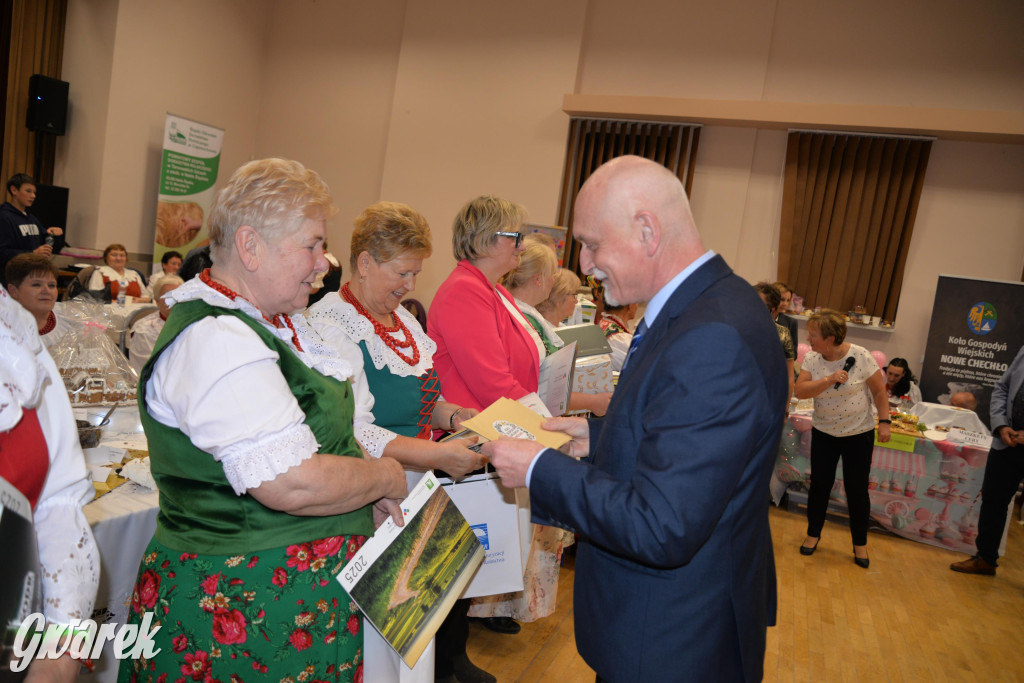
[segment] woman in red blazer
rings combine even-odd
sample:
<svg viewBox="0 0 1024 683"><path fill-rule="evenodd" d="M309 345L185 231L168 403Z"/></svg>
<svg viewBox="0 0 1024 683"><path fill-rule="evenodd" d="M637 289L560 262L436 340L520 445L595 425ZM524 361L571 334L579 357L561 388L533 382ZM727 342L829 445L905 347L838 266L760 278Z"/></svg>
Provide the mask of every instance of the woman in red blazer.
<svg viewBox="0 0 1024 683"><path fill-rule="evenodd" d="M481 196L466 204L453 220L453 248L457 266L438 290L428 312L427 333L438 344L433 360L445 399L466 407L482 410L501 397L517 399L538 389L540 359L543 351L534 341L528 329L529 325L516 306L510 293L498 283L500 277L518 267L524 233L525 209L518 204L492 196ZM465 662L470 599L458 601L437 633L435 663L435 680L443 680L453 672L453 663ZM506 633L518 633L520 625L508 617L490 617L480 621L489 628ZM492 681L496 679L480 670L474 681Z"/></svg>
<svg viewBox="0 0 1024 683"><path fill-rule="evenodd" d="M501 397L517 399L537 390L541 352L528 331L529 325L516 307L510 293L498 283L500 277L517 267L522 246L525 209L520 205L493 196L483 196L470 201L460 210L453 223L453 248L458 264L439 289L429 310L427 332L437 345L434 361L444 398L463 406L482 410Z"/></svg>

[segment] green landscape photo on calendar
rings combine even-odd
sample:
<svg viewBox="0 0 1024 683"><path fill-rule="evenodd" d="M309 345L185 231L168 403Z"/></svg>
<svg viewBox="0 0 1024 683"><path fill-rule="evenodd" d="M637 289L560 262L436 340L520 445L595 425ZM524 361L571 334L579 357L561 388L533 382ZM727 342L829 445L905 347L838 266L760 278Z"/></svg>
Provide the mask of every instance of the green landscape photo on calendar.
<svg viewBox="0 0 1024 683"><path fill-rule="evenodd" d="M432 473L426 473L402 504L404 526L399 527L389 518L339 573L337 579L372 624L410 667L414 665L483 560L484 550L473 531Z"/></svg>

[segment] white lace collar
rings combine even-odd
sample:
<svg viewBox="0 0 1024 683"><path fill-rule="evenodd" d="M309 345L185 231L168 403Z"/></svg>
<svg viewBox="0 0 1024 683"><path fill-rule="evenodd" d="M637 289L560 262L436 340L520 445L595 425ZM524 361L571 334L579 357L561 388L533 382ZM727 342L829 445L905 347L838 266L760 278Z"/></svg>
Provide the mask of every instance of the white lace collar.
<svg viewBox="0 0 1024 683"><path fill-rule="evenodd" d="M336 291L326 295L308 310L309 320L315 323L334 326L340 329L355 343L364 342L367 350L376 370L381 370L386 366L392 374L402 377L421 377L433 366L432 359L437 347L435 342L427 336L416 318L401 305L396 308L394 312L410 331L414 341L420 352L419 362L415 365L410 365L393 351L376 333L371 322L346 301Z"/></svg>
<svg viewBox="0 0 1024 683"><path fill-rule="evenodd" d="M565 343L557 333L555 327L534 307L515 297L515 302L521 310L523 314L537 321L541 325L546 341L557 347L562 347Z"/></svg>
<svg viewBox="0 0 1024 683"><path fill-rule="evenodd" d="M296 313L289 316L302 349L295 349L292 338L292 332L288 327L276 328L265 319L260 311L247 300L241 297L232 299L203 283L199 278L195 277L179 287L170 291L164 295L165 302L171 307L178 303L199 299L210 306L240 311L257 321L278 338L288 344L304 364L322 374L333 377L344 382L353 375L353 368L346 360L323 344L322 339L312 330L303 313Z"/></svg>
<svg viewBox="0 0 1024 683"><path fill-rule="evenodd" d="M0 286L0 431L8 431L16 426L22 417L22 408L36 408L42 396L43 386L48 376L46 369L37 358L42 348L35 319Z"/></svg>

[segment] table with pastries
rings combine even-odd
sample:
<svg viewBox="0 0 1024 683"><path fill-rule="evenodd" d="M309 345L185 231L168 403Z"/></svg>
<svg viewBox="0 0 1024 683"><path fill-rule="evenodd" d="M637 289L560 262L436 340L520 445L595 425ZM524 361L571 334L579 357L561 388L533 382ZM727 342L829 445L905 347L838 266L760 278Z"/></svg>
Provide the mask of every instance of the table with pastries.
<svg viewBox="0 0 1024 683"><path fill-rule="evenodd" d="M974 412L939 404L921 403L912 408L913 417L920 426L916 434L895 434L890 444L881 445L876 440L869 479L872 521L897 536L973 555L980 507L980 494L990 441L987 427ZM785 491L793 499L805 500L810 478L810 446L813 412L809 407L802 406L790 414L783 432L773 478L773 496L778 503ZM831 496L830 511L844 512L846 500L840 466Z"/></svg>

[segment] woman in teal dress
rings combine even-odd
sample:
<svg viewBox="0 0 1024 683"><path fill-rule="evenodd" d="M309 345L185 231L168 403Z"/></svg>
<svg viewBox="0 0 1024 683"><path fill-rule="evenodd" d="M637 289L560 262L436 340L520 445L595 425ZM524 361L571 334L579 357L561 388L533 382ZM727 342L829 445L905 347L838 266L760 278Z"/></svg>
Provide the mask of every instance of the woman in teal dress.
<svg viewBox="0 0 1024 683"><path fill-rule="evenodd" d="M352 381L356 404L355 437L372 457L393 457L404 465L411 488L427 470L439 469L457 478L482 467L487 459L456 441L441 443L430 440L434 430L458 430L463 420L478 413L440 399L438 380L433 368L435 345L412 315L399 302L413 290L424 259L431 254L430 231L424 216L407 205L381 201L367 208L355 221L350 250L353 278L337 292L328 294L308 310L309 321L326 345L340 353L356 368ZM474 667L465 654L465 639L457 635L462 647L438 647L436 675L440 680L455 674L459 681L494 681L493 677ZM401 668L401 680L433 680L433 676L419 665L412 672ZM438 639L445 640L448 629L443 626ZM452 619L457 621L460 608L457 604Z"/></svg>
<svg viewBox="0 0 1024 683"><path fill-rule="evenodd" d="M363 624L361 614L333 577L387 513L400 525L398 502L407 492L401 464L390 458L364 459L353 434L352 366L320 344L301 314L316 273L327 268L323 253L325 222L334 212L328 188L317 175L293 160L269 159L250 162L236 172L214 202L209 225L214 266L168 295L171 313L139 380L139 408L149 447L152 473L161 493L156 532L142 559L130 609L131 623L152 619L155 657L121 662L120 680L173 681L249 680L255 677L276 681L362 681Z"/></svg>

